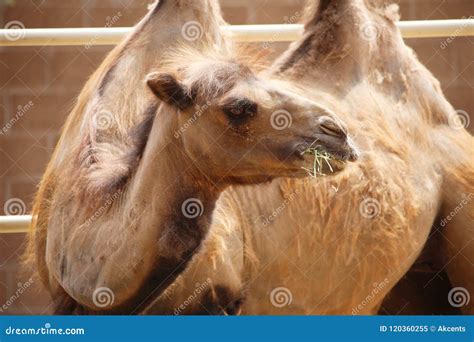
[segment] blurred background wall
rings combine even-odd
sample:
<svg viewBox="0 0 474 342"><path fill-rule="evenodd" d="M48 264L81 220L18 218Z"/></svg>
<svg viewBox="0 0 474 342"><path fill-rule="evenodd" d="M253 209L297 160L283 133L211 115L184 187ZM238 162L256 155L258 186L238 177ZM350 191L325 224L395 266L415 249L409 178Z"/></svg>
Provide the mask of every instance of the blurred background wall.
<svg viewBox="0 0 474 342"><path fill-rule="evenodd" d="M59 136L61 127L76 98L88 77L98 66L112 47L96 46L46 47L0 47L0 127L4 127L17 113L22 113L21 118L5 133L0 135L0 215L4 215L4 205L8 200L17 199L24 203L26 212L30 211L34 192ZM4 27L12 21L20 21L26 28L103 27L113 22L115 26L132 26L145 14L147 5L152 1L133 0L0 0L0 27ZM440 81L447 98L455 108L474 115L474 37L458 37L446 45L446 38L405 40L407 44L414 48L420 59ZM24 247L24 234L2 234L0 238L0 314L38 314L50 312L50 300L36 281L30 281L29 275L20 273L19 258ZM296 13L302 14L304 0L221 0L225 19L231 24L253 24L284 23ZM455 19L474 15L474 0L394 0L400 5L402 20ZM286 47L286 43L270 44L273 57ZM20 289L22 293L16 300L10 300ZM469 129L472 133L474 124L472 119ZM6 302L7 309L1 309ZM402 306L399 313L404 313Z"/></svg>

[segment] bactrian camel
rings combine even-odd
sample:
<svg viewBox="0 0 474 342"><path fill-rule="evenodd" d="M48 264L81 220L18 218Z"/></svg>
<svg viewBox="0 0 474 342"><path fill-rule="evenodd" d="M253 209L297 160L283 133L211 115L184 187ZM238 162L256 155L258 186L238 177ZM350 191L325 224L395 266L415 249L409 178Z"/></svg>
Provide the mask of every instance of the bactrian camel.
<svg viewBox="0 0 474 342"><path fill-rule="evenodd" d="M143 79L164 59L179 62L178 53L165 58L162 51L171 48L187 23L199 24L198 39L187 39L214 53L229 55L230 42L222 37L217 25L224 24L216 2L162 1L152 10L127 40L113 51L86 86L69 120L44 178L36 201L28 254L53 297L58 312L89 312L266 314L361 314L376 313L383 299L418 259L428 260L434 274L446 270L452 286L460 287L472 295L474 291L473 258L473 139L458 123L456 112L446 100L437 81L404 43L395 24L398 19L396 6L374 6L363 0L324 0L314 3L303 36L260 77L268 87L274 85L291 93L292 99L318 106L315 116L322 111L343 121L363 154L337 176L300 179L275 179L265 184L233 186L222 193L216 204L207 236L204 231L186 231L179 240L172 239L152 221L132 221L138 215L131 205L129 187L138 188L142 181L150 192L140 207L154 202L151 184L159 184L158 172L145 176L146 162L153 171L152 149L163 125L139 125L145 116L158 118L177 110L168 104L153 108L150 90L143 86ZM165 263L147 264L152 258L144 252L173 255L187 251L184 264ZM97 308L92 289L113 288L113 300ZM210 123L204 113L192 117L187 127L204 133ZM293 121L293 125L281 130L279 138L290 139L301 123ZM191 65L174 71L177 81L195 73ZM90 134L93 122L105 127L107 134ZM221 170L209 161L203 173ZM210 220L210 204L203 203L205 220ZM219 153L233 154L239 145L234 144ZM268 170L268 164L259 156L260 170ZM466 312L473 312L472 301L461 307ZM160 98L166 100L160 87L152 87ZM98 216L91 216L97 205L104 207ZM272 97L270 108L277 108L279 99ZM87 160L90 172L79 173ZM176 135L180 139L190 132L178 130ZM146 229L156 235L142 239ZM238 62L225 61L240 71ZM108 120L97 120L102 110ZM118 261L120 266L100 268ZM151 207L158 214L164 207ZM161 77L150 77L150 84ZM72 265L79 274L71 274ZM179 199L174 210L180 210Z"/></svg>
<svg viewBox="0 0 474 342"><path fill-rule="evenodd" d="M439 83L405 44L397 27L398 11L397 6L375 6L363 0L323 0L312 4L304 34L268 70L269 77L296 83L301 87L301 95L320 103L334 112L346 123L362 153L361 158L337 176L317 179L278 179L263 185L233 187L223 192L217 203L209 235L189 266L177 279L148 309L148 313L184 314L198 313L289 314L375 314L389 292L413 266L422 268L434 280L440 271L447 271L452 288L461 292L441 291L440 298L428 298L459 308L466 313L474 313L474 301L467 301L474 293L474 223L474 177L473 138L460 123L458 114L444 97ZM205 292L195 285L207 279L213 280ZM428 284L418 284L420 292Z"/></svg>
<svg viewBox="0 0 474 342"><path fill-rule="evenodd" d="M199 250L208 232L216 200L227 186L268 182L280 177L305 177L315 161L321 162L320 172L328 175L342 171L348 162L356 160L358 152L352 144L344 124L330 107L301 96L299 87L253 70L254 62L248 61L221 38L218 27L223 23L215 1L166 0L158 2L129 37L111 53L87 83L67 121L60 140L42 182L33 212L34 220L30 240L30 256L34 258L41 277L54 301L55 313L111 313L126 314L142 312L176 280ZM315 149L326 157L320 160L304 152ZM198 32L198 42L187 31L191 23ZM281 125L281 120L291 120L287 127Z"/></svg>

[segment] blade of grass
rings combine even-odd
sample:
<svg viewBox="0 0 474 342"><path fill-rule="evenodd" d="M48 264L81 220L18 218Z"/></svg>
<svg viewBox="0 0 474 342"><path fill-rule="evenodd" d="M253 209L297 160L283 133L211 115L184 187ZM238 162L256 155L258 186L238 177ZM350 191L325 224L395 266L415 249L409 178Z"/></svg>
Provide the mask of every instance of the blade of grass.
<svg viewBox="0 0 474 342"><path fill-rule="evenodd" d="M319 145L317 146L311 146L305 150L302 154L309 154L314 157L313 164L313 168L311 169L303 167L304 170L308 172L311 177L315 178L319 176L325 176L323 169L323 161L327 164L331 172L333 172L333 169L330 163L331 160L336 159L332 155L325 151L321 149Z"/></svg>

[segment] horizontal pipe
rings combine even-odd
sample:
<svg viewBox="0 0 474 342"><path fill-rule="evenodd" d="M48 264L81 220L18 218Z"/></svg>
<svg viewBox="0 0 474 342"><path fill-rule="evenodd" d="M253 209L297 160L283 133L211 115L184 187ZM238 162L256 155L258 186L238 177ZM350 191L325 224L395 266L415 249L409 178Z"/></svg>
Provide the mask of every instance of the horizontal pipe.
<svg viewBox="0 0 474 342"><path fill-rule="evenodd" d="M435 20L404 21L402 21L397 23L403 37L406 38L426 38L449 37L470 36L474 36L474 19L470 18L469 19Z"/></svg>
<svg viewBox="0 0 474 342"><path fill-rule="evenodd" d="M0 216L0 233L23 233L27 232L31 221L31 215L19 215L17 216Z"/></svg>
<svg viewBox="0 0 474 342"><path fill-rule="evenodd" d="M115 28L90 28L26 29L18 28L0 29L0 46L45 46L78 45L90 46L95 45L114 45L121 41L132 29L127 27L119 27ZM457 19L455 20L438 20L404 21L397 23L404 38L416 38L474 36L474 19ZM303 33L303 24L273 24L271 25L238 25L224 26L223 30L237 41L242 42L279 42L296 40Z"/></svg>

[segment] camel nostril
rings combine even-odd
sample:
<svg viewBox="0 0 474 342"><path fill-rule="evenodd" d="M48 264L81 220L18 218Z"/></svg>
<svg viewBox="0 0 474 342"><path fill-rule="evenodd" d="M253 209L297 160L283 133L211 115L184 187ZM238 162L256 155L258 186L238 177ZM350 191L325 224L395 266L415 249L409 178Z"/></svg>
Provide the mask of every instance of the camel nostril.
<svg viewBox="0 0 474 342"><path fill-rule="evenodd" d="M348 161L354 162L358 160L360 156L360 154L357 150L353 149L349 154L348 159Z"/></svg>
<svg viewBox="0 0 474 342"><path fill-rule="evenodd" d="M325 134L336 137L341 138L346 138L347 136L347 132L345 128L334 120L328 117L321 117L319 120L319 126L322 132Z"/></svg>

